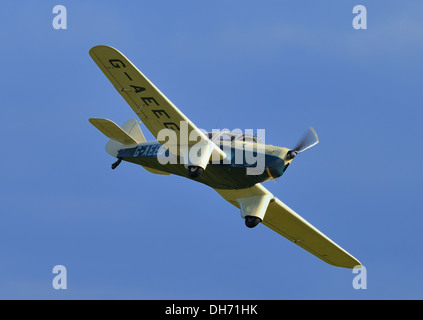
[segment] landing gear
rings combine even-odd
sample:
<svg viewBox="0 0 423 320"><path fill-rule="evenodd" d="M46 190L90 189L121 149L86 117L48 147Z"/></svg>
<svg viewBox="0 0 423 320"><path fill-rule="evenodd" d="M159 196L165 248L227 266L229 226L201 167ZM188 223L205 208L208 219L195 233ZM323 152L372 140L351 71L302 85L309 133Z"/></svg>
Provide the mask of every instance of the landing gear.
<svg viewBox="0 0 423 320"><path fill-rule="evenodd" d="M197 166L188 166L188 173L189 177L194 178L196 178L200 176L204 171L205 170L201 167Z"/></svg>
<svg viewBox="0 0 423 320"><path fill-rule="evenodd" d="M257 226L261 221L261 219L257 217L253 216L246 216L245 219L245 225L249 228L253 228Z"/></svg>
<svg viewBox="0 0 423 320"><path fill-rule="evenodd" d="M111 165L111 168L114 169L121 163L122 159L119 159Z"/></svg>

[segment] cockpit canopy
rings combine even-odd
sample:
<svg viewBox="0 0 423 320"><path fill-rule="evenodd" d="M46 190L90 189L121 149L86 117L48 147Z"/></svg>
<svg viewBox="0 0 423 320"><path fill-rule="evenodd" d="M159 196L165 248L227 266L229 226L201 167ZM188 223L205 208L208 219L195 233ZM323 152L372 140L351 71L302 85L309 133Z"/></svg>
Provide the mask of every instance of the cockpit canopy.
<svg viewBox="0 0 423 320"><path fill-rule="evenodd" d="M219 131L217 132L210 132L206 133L209 139L216 141L214 142L221 141L228 141L232 142L237 141L245 141L249 142L262 143L260 137L246 133L239 132L223 131Z"/></svg>

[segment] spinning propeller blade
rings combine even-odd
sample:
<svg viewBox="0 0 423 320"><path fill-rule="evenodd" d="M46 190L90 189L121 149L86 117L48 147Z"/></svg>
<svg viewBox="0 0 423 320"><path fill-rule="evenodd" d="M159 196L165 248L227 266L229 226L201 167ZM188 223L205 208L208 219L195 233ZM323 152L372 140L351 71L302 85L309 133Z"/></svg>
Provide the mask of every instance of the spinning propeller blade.
<svg viewBox="0 0 423 320"><path fill-rule="evenodd" d="M310 127L310 131L307 131L303 137L299 142L295 148L290 150L287 154L288 159L290 159L294 158L297 154L302 152L314 146L319 143L319 140L317 135L315 131L312 127Z"/></svg>
<svg viewBox="0 0 423 320"><path fill-rule="evenodd" d="M308 130L305 134L294 149L289 150L286 155L284 160L290 160L294 158L297 154L303 152L319 143L319 140L317 135L315 131L311 126L309 132ZM275 177L273 176L269 167L266 167L266 172L270 179L276 183ZM284 172L287 167L290 164L288 163L283 170ZM280 176L280 174L276 177L276 178Z"/></svg>

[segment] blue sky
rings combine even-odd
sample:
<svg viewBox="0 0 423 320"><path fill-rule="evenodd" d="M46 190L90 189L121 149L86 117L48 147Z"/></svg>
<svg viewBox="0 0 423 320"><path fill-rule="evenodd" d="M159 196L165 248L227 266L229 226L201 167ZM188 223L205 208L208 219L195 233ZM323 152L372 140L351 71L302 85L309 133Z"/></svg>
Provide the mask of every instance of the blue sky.
<svg viewBox="0 0 423 320"><path fill-rule="evenodd" d="M154 1L92 1L86 3L71 1L2 1L0 8L0 58L2 62L0 123L2 154L0 161L1 185L0 200L0 299L422 299L423 277L421 271L423 260L420 235L423 222L421 200L423 151L421 146L423 25L421 1L266 1ZM349 270L330 266L263 226L250 230L245 227L238 211L208 187L179 177L154 175L135 165L123 162L116 171L109 168L114 159L103 150L107 139L88 122L89 117L105 117L121 124L135 115L91 59L88 50L99 43L120 49L186 115L200 128L266 129L266 143L292 147L310 125L316 129L322 143L298 157L276 184L269 182L264 185L290 207L361 261L367 270L367 290L355 290L352 285L354 274ZM366 5L368 15L368 30L354 30L352 8L358 4ZM66 5L68 30L54 30L52 8L57 4ZM53 290L54 265L66 265L68 276L68 290ZM143 128L148 139L153 136Z"/></svg>

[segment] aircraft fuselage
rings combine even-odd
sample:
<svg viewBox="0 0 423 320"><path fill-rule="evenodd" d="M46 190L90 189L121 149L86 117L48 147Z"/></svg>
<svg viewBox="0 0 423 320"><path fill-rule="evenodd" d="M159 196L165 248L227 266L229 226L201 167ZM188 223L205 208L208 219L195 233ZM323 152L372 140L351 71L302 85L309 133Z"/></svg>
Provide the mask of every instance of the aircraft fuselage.
<svg viewBox="0 0 423 320"><path fill-rule="evenodd" d="M224 189L238 189L250 187L258 183L264 182L282 176L289 163L283 160L279 153L274 154L268 153L269 149L267 147L261 155L262 163L258 162L251 164L245 159L259 158L257 151L252 154L248 154L249 151L231 146L230 149L230 155L227 159L218 161L210 161L204 173L199 177L194 179L189 177L185 166L181 157L177 156L166 164L163 164L163 159L159 159L165 151L169 157L169 151L165 150L160 143L156 141L143 143L131 148L120 149L117 158L152 169L167 173L181 176L207 185L213 188ZM247 168L256 170L255 174L247 173ZM225 148L226 153L229 148Z"/></svg>

